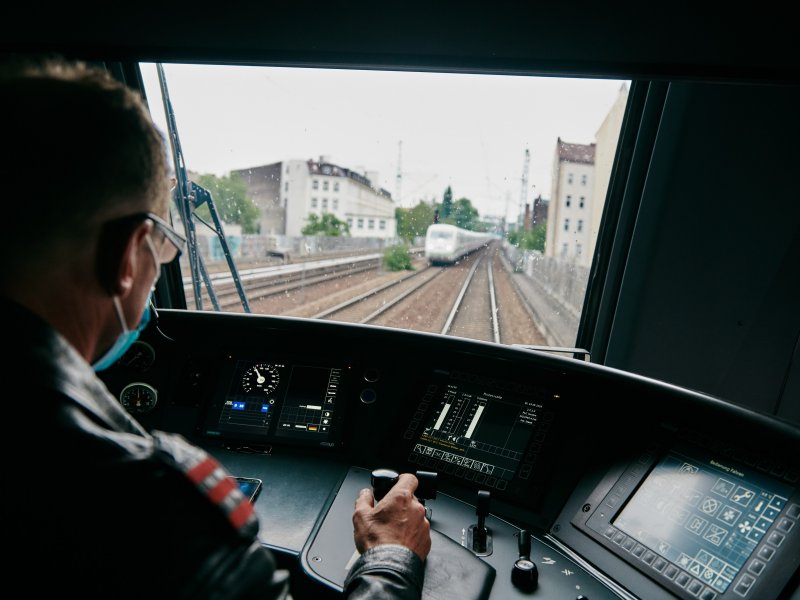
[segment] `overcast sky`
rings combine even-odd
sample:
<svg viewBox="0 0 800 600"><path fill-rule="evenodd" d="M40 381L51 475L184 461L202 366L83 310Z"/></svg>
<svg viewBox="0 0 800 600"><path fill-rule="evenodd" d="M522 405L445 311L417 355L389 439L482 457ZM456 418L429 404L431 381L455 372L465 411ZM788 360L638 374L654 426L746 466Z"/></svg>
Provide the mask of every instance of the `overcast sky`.
<svg viewBox="0 0 800 600"><path fill-rule="evenodd" d="M620 90L623 81L477 75L167 64L164 69L186 164L191 171L224 175L234 170L292 159L317 159L324 154L335 164L356 171L378 172L378 185L390 191L398 202L398 163L401 174L399 205L409 207L421 200L440 199L449 184L456 199L467 196L482 215L516 217L521 202L525 149L530 151L527 198L550 196L550 181L557 138L574 143L591 143ZM143 64L142 69L149 102L158 127L166 129L155 64Z"/></svg>

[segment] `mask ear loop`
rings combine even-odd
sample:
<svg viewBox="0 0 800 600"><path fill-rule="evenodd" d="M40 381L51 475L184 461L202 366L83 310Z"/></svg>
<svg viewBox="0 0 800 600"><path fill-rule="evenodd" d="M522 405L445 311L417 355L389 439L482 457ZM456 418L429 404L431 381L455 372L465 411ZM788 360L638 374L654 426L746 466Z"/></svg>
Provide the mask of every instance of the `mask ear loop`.
<svg viewBox="0 0 800 600"><path fill-rule="evenodd" d="M148 233L145 240L152 255L159 275L158 276L153 284L148 300L150 306L151 316L151 326L165 339L172 342L176 341L161 330L159 326L159 314L154 302L154 297L155 285L160 277L162 265L160 263L153 243L149 233Z"/></svg>
<svg viewBox="0 0 800 600"><path fill-rule="evenodd" d="M119 298L119 296L115 295L112 298L112 299L121 327L123 335L128 333L129 329L127 326Z"/></svg>
<svg viewBox="0 0 800 600"><path fill-rule="evenodd" d="M176 340L164 333L160 327L159 320L159 314L154 301L154 294L150 294L149 301L151 313L151 321L150 325L160 336L166 340L174 343Z"/></svg>

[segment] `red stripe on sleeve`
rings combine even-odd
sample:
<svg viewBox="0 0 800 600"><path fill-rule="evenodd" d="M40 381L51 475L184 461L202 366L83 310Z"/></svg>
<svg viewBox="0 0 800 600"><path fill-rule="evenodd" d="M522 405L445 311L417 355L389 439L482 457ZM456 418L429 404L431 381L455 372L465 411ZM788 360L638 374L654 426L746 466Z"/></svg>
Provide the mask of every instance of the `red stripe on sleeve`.
<svg viewBox="0 0 800 600"><path fill-rule="evenodd" d="M244 498L236 508L230 512L228 516L230 521L237 529L241 527L250 519L254 512L253 506L249 499Z"/></svg>
<svg viewBox="0 0 800 600"><path fill-rule="evenodd" d="M206 457L206 458L186 472L187 475L190 480L197 485L203 481L215 470L219 467L217 461L210 457Z"/></svg>
<svg viewBox="0 0 800 600"><path fill-rule="evenodd" d="M208 491L208 497L216 504L221 504L232 490L238 485L228 477L223 477L213 488Z"/></svg>

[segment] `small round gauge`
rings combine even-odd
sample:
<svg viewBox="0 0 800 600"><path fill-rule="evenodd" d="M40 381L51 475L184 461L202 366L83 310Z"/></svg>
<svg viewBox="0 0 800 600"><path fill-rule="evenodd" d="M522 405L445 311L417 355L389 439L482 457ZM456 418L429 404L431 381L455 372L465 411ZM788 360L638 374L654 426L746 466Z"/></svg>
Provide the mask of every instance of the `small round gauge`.
<svg viewBox="0 0 800 600"><path fill-rule="evenodd" d="M155 406L157 402L157 393L156 389L146 383L138 382L134 382L124 387L120 394L119 400L123 407L131 414L143 414L152 410Z"/></svg>
<svg viewBox="0 0 800 600"><path fill-rule="evenodd" d="M242 378L242 384L243 390L247 393L259 393L268 394L275 390L279 382L279 372L275 365L263 363L257 363L246 370Z"/></svg>
<svg viewBox="0 0 800 600"><path fill-rule="evenodd" d="M123 356L118 360L119 364L141 372L145 372L152 366L155 361L155 351L151 345L143 341L137 340L131 346Z"/></svg>

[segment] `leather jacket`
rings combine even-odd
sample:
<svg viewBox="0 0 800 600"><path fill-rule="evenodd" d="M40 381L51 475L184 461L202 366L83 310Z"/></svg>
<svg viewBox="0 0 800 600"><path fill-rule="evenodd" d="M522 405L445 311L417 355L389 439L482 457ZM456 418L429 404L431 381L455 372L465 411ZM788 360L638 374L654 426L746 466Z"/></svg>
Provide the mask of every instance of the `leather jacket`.
<svg viewBox="0 0 800 600"><path fill-rule="evenodd" d="M0 362L4 393L6 443L5 455L11 466L12 478L6 482L7 514L11 525L4 540L13 560L7 567L33 595L120 598L168 597L173 598L241 598L280 599L289 597L289 571L278 569L273 554L258 542L259 524L250 504L214 458L176 434L146 431L125 411L88 364L64 338L31 311L0 298L2 331L11 348L9 359ZM345 594L352 598L420 598L423 561L403 547L382 547L361 556L349 574ZM22 573L36 573L33 579L21 579Z"/></svg>

